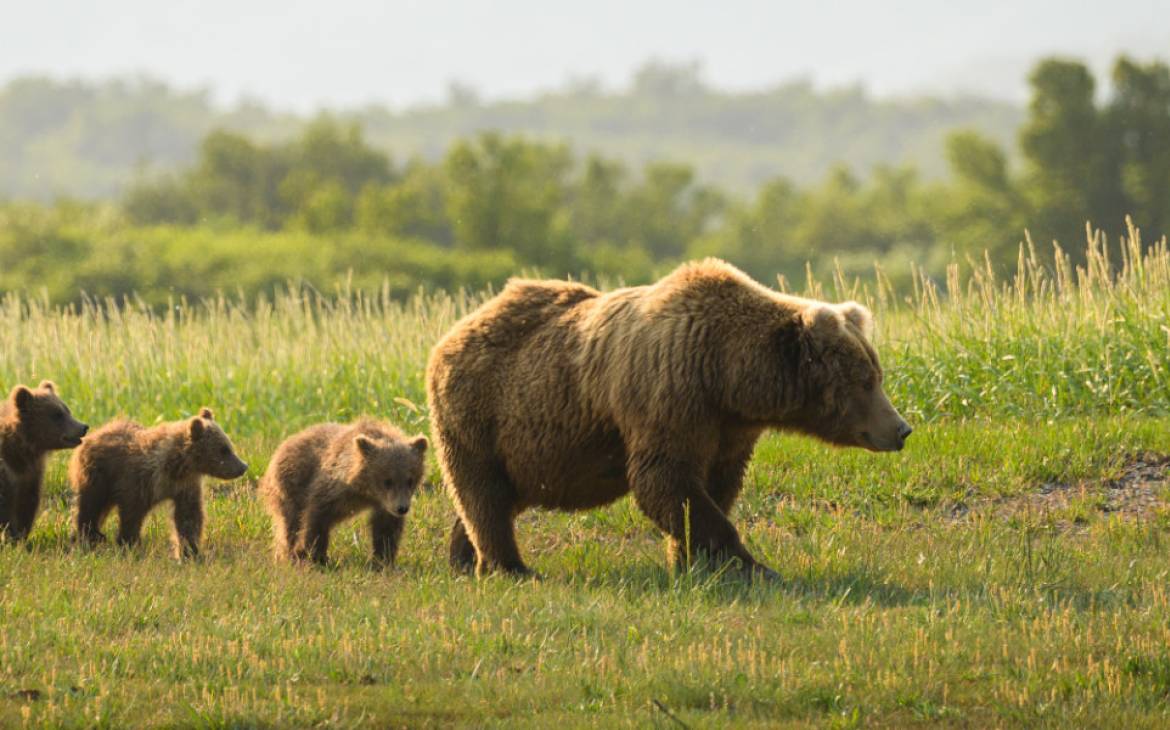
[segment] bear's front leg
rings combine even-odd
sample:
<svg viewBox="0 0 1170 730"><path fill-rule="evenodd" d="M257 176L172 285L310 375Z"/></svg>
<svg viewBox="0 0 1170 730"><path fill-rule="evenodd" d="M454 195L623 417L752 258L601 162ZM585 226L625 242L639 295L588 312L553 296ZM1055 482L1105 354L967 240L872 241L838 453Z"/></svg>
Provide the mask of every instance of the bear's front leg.
<svg viewBox="0 0 1170 730"><path fill-rule="evenodd" d="M369 519L369 525L372 541L374 561L378 564L388 566L394 563L398 549L400 539L404 526L405 520L381 508L375 508L372 512Z"/></svg>
<svg viewBox="0 0 1170 730"><path fill-rule="evenodd" d="M686 460L664 454L643 453L631 455L629 462L629 479L638 507L673 540L677 547L674 551L680 560L701 555L718 565L732 559L737 560L744 571L765 576L776 574L757 562L744 547L733 525L707 492L701 476L704 470ZM690 550L686 549L688 538Z"/></svg>
<svg viewBox="0 0 1170 730"><path fill-rule="evenodd" d="M197 484L180 490L174 499L173 511L174 533L174 554L177 559L195 558L199 555L203 528L205 517L201 485Z"/></svg>

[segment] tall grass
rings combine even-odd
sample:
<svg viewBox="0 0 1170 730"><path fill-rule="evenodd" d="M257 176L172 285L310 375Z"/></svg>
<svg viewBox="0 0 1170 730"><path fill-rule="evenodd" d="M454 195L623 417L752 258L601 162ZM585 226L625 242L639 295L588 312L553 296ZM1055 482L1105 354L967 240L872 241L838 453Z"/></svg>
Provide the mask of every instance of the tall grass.
<svg viewBox="0 0 1170 730"><path fill-rule="evenodd" d="M162 310L139 302L86 301L79 306L62 308L10 295L0 303L0 383L7 385L47 378L56 380L79 412L97 421L123 412L147 420L175 417L205 404L219 407L227 423L240 432L269 437L316 420L376 412L424 428L423 370L428 349L455 320L485 298L483 294L418 293L403 302L386 289L373 293L341 290L331 295L302 290L249 302L222 296L196 303L177 301ZM989 264L974 267L965 277L954 264L941 284L919 273L913 292L896 293L880 271L871 284L809 281L812 296L867 299L878 312L879 344L892 394L900 407L920 422L955 417L1023 416L1041 418L1120 412L1164 414L1170 402L1167 356L1170 352L1170 257L1165 240L1145 248L1132 226L1129 235L1111 252L1100 233L1091 233L1080 267L1058 248L1052 267L1029 241L1013 277L998 278Z"/></svg>

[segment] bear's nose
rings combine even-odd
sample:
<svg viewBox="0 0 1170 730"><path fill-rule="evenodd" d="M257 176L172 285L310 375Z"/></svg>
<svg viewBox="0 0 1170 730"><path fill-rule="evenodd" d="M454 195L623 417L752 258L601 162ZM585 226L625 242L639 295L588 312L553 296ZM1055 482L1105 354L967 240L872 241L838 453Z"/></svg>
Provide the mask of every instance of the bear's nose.
<svg viewBox="0 0 1170 730"><path fill-rule="evenodd" d="M395 508L395 512L400 516L404 516L409 512L410 508L409 506L399 506Z"/></svg>
<svg viewBox="0 0 1170 730"><path fill-rule="evenodd" d="M90 427L86 424L81 424L80 427L80 431L82 436L86 435Z"/></svg>
<svg viewBox="0 0 1170 730"><path fill-rule="evenodd" d="M898 433L899 438L904 441L913 431L913 430L908 423L903 422L899 428Z"/></svg>

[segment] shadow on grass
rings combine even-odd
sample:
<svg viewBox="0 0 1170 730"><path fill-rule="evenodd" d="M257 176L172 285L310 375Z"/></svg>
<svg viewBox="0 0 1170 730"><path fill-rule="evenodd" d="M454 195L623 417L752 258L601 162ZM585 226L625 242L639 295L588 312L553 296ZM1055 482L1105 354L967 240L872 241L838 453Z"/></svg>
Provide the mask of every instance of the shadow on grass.
<svg viewBox="0 0 1170 730"><path fill-rule="evenodd" d="M619 591L632 596L693 593L707 600L718 602L743 602L765 604L784 598L806 600L841 605L871 604L881 606L928 605L932 599L926 591L915 591L864 571L849 571L820 576L784 574L775 579L746 578L742 574L723 568L696 567L685 572L675 573L666 567L647 564L606 567L598 572L575 571L562 575L545 575L546 580L562 581L574 587Z"/></svg>

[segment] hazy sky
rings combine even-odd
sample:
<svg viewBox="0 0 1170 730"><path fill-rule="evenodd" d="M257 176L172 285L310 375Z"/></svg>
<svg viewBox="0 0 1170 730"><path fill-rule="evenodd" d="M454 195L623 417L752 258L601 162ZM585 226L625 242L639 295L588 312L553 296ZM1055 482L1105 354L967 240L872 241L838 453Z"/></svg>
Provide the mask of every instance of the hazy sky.
<svg viewBox="0 0 1170 730"><path fill-rule="evenodd" d="M625 85L634 69L648 58L702 61L706 78L716 86L747 89L801 76L823 86L859 82L878 94L967 90L1019 98L1025 71L1036 56L1056 52L1081 56L1101 67L1121 48L1140 57L1170 53L1170 0L833 0L781 2L722 0L716 2L605 0L451 0L445 1L309 0L101 0L0 0L0 81L29 73L92 78L144 73L187 87L209 87L225 102L247 95L293 109L385 103L397 106L441 99L451 79L469 83L490 98L518 96L563 84L569 76L596 76L609 88Z"/></svg>

